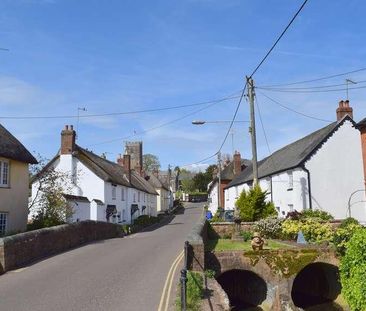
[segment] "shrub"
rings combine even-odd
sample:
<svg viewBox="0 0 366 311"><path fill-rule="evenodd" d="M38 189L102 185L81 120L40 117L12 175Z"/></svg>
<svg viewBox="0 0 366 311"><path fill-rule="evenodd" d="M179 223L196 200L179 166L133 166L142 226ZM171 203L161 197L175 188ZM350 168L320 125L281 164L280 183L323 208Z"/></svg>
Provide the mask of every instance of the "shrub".
<svg viewBox="0 0 366 311"><path fill-rule="evenodd" d="M343 224L335 231L333 238L333 243L335 246L337 254L342 256L345 254L347 247L348 242L356 231L362 227L357 223L353 221L348 221Z"/></svg>
<svg viewBox="0 0 366 311"><path fill-rule="evenodd" d="M276 217L268 217L270 218L263 219L256 222L255 222L253 227L255 231L259 232L263 237L271 239L275 239L280 237L281 236L282 228L282 224L283 220Z"/></svg>
<svg viewBox="0 0 366 311"><path fill-rule="evenodd" d="M232 238L232 234L230 233L226 233L228 232L224 233L222 236L222 239L231 239Z"/></svg>
<svg viewBox="0 0 366 311"><path fill-rule="evenodd" d="M311 210L313 209L304 209L306 210L302 211L300 218L302 219L315 218L325 221L333 220L334 218L332 215L327 212L319 210L320 209Z"/></svg>
<svg viewBox="0 0 366 311"><path fill-rule="evenodd" d="M239 209L240 213L240 217L242 221L255 221L271 216L277 216L277 212L272 202L266 202L266 198L267 192L261 190L260 186L257 184L247 192L243 190L235 204L238 209Z"/></svg>
<svg viewBox="0 0 366 311"><path fill-rule="evenodd" d="M349 241L345 256L341 259L340 272L342 287L342 293L352 310L359 311L366 310L366 277L365 279L366 271L366 230L362 228L357 230Z"/></svg>
<svg viewBox="0 0 366 311"><path fill-rule="evenodd" d="M218 209L214 215L211 219L210 222L224 222L224 219L222 217L223 213L223 209L222 208L218 208Z"/></svg>
<svg viewBox="0 0 366 311"><path fill-rule="evenodd" d="M340 228L344 228L348 227L348 225L352 224L359 225L358 219L357 221L355 218L349 217L345 219L341 222L340 227Z"/></svg>
<svg viewBox="0 0 366 311"><path fill-rule="evenodd" d="M316 219L311 219L311 218L304 221L294 220L285 220L282 225L282 233L287 237L291 239L295 240L299 231L302 231L307 242L314 243L320 243L333 240L333 232L331 227L329 223L325 223L321 222Z"/></svg>
<svg viewBox="0 0 366 311"><path fill-rule="evenodd" d="M211 279L215 278L216 274L216 272L214 270L208 269L204 271L204 273L207 278L211 278Z"/></svg>
<svg viewBox="0 0 366 311"><path fill-rule="evenodd" d="M243 238L243 239L245 242L251 240L253 236L252 232L250 231L244 231L246 230L242 231L241 230L240 234Z"/></svg>

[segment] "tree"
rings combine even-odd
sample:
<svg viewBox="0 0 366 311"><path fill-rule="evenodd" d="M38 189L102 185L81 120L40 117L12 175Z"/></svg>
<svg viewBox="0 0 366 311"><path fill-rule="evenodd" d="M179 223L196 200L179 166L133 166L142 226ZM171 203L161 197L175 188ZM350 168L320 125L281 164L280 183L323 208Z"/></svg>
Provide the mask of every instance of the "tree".
<svg viewBox="0 0 366 311"><path fill-rule="evenodd" d="M181 180L181 190L187 193L192 192L196 190L195 185L193 179L185 179Z"/></svg>
<svg viewBox="0 0 366 311"><path fill-rule="evenodd" d="M208 184L207 180L207 176L205 173L199 172L193 178L193 182L195 190L197 190L200 192L206 192L207 190L207 184Z"/></svg>
<svg viewBox="0 0 366 311"><path fill-rule="evenodd" d="M174 168L175 176L175 188L177 192L179 188L179 181L180 171L181 171L179 166L177 166Z"/></svg>
<svg viewBox="0 0 366 311"><path fill-rule="evenodd" d="M154 170L159 170L161 166L158 157L152 154L144 154L143 157L143 169L146 171L150 171L150 172Z"/></svg>
<svg viewBox="0 0 366 311"><path fill-rule="evenodd" d="M240 219L243 221L255 221L272 216L278 215L272 202L266 202L266 198L267 192L262 190L258 184L248 191L243 190L235 204L237 209L239 209Z"/></svg>
<svg viewBox="0 0 366 311"><path fill-rule="evenodd" d="M32 199L29 204L29 210L32 214L32 223L28 226L31 230L40 228L53 226L65 223L73 216L73 210L63 196L64 193L70 193L72 188L70 181L77 179L77 174L67 173L61 172L56 170L51 166L44 165L44 160L38 160L39 164L33 165L30 168L31 181L34 185L33 188L34 194Z"/></svg>

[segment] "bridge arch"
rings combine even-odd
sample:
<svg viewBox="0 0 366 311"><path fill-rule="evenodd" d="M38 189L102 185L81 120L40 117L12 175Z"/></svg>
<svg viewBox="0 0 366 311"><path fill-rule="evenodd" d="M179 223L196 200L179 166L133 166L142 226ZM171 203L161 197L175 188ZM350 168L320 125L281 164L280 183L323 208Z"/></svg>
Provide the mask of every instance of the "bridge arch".
<svg viewBox="0 0 366 311"><path fill-rule="evenodd" d="M257 274L252 271L248 270L236 269L232 269L224 272L217 277L218 282L226 293L230 301L230 305L234 308L231 310L245 310L245 308L250 308L257 307L261 310L258 306L262 304L262 302L266 300L267 296L267 284L265 280Z"/></svg>
<svg viewBox="0 0 366 311"><path fill-rule="evenodd" d="M341 292L341 285L339 279L339 269L335 265L323 262L316 262L307 265L298 273L294 279L291 292L291 297L295 306L304 309L312 306L331 302L335 300Z"/></svg>

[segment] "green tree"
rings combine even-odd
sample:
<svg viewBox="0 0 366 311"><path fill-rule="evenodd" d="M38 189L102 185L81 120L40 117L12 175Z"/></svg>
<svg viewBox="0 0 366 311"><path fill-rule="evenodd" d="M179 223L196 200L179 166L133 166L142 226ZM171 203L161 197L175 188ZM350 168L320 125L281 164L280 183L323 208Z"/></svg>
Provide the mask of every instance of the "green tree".
<svg viewBox="0 0 366 311"><path fill-rule="evenodd" d="M146 171L150 171L150 172L154 170L159 170L161 166L158 157L152 154L144 154L143 157L143 169Z"/></svg>
<svg viewBox="0 0 366 311"><path fill-rule="evenodd" d="M207 181L207 176L205 173L201 172L198 172L193 178L194 188L200 192L206 192L207 190L207 185L209 181L208 179Z"/></svg>
<svg viewBox="0 0 366 311"><path fill-rule="evenodd" d="M262 190L258 184L248 191L243 190L235 204L237 209L239 209L240 219L243 221L255 221L272 216L278 215L272 202L266 202L266 198L267 192Z"/></svg>
<svg viewBox="0 0 366 311"><path fill-rule="evenodd" d="M196 190L195 187L194 181L191 179L184 179L182 180L181 181L181 190L187 193L192 192Z"/></svg>
<svg viewBox="0 0 366 311"><path fill-rule="evenodd" d="M72 184L77 182L78 175L77 172L69 173L61 172L44 164L45 162L42 158L39 163L30 167L30 171L31 181L34 185L33 189L34 193L29 205L29 211L33 214L31 223L28 229L35 229L53 226L65 223L72 217L74 211L69 205L63 196L64 193L71 193Z"/></svg>

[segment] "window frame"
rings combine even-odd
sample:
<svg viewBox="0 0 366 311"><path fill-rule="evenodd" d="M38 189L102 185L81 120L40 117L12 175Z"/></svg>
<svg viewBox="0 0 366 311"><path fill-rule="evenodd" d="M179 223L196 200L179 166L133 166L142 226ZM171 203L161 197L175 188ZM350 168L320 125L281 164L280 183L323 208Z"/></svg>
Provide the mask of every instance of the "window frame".
<svg viewBox="0 0 366 311"><path fill-rule="evenodd" d="M293 183L294 185L293 178L293 171L287 171L288 179L288 185L287 190L289 191L293 190Z"/></svg>
<svg viewBox="0 0 366 311"><path fill-rule="evenodd" d="M116 192L117 186L112 184L112 191L111 189L112 200L116 200Z"/></svg>
<svg viewBox="0 0 366 311"><path fill-rule="evenodd" d="M0 188L9 188L10 186L10 161L6 159L0 159ZM6 173L6 183L4 183L4 178L5 164L7 168Z"/></svg>
<svg viewBox="0 0 366 311"><path fill-rule="evenodd" d="M8 212L0 212L0 236L2 236L6 234L8 225Z"/></svg>

